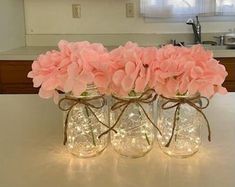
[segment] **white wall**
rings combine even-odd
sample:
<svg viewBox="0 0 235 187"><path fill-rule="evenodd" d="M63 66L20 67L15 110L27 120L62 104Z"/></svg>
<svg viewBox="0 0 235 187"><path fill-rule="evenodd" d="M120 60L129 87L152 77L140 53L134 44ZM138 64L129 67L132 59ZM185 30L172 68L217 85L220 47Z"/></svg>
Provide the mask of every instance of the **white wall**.
<svg viewBox="0 0 235 187"><path fill-rule="evenodd" d="M36 40L42 39L46 35L50 35L50 38L59 34L72 35L91 35L118 34L136 34L165 33L192 33L192 28L184 23L146 23L143 18L140 17L138 13L138 4L139 0L39 0L25 0L26 30L27 36L31 42L28 41L29 45L36 38ZM230 28L235 27L235 19L234 22L212 22L202 23L202 29L204 33L210 33L225 32ZM135 4L136 10L134 18L126 18L125 13L125 4L128 2L134 2ZM82 10L82 17L79 19L72 19L72 4L77 3L81 4ZM37 34L41 36L38 38Z"/></svg>
<svg viewBox="0 0 235 187"><path fill-rule="evenodd" d="M24 12L24 7L23 0L0 0L0 51L2 51L19 47L25 45L25 33Z"/></svg>
<svg viewBox="0 0 235 187"><path fill-rule="evenodd" d="M125 18L125 2L131 2L131 0L46 0L25 0L26 22L27 34L82 34L127 33L168 33L191 32L191 28L184 23L145 23L143 19L138 16L137 9L135 18ZM235 19L233 23L228 22L223 23L219 22L203 23L203 28L204 32L222 32L230 28L232 23L235 27ZM82 7L82 17L79 19L73 19L71 11L71 3L80 3ZM132 0L136 5L137 8L139 0Z"/></svg>

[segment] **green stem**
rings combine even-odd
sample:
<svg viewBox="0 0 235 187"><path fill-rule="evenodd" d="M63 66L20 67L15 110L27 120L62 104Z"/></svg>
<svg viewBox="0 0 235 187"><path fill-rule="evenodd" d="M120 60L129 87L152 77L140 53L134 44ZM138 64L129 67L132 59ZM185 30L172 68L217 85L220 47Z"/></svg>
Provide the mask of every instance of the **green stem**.
<svg viewBox="0 0 235 187"><path fill-rule="evenodd" d="M176 124L175 137L175 141L177 141L179 128L179 124L180 114L180 105L179 108L176 115L177 115L176 118Z"/></svg>
<svg viewBox="0 0 235 187"><path fill-rule="evenodd" d="M148 145L150 145L150 141L146 133L145 134L145 135Z"/></svg>
<svg viewBox="0 0 235 187"><path fill-rule="evenodd" d="M149 145L150 145L150 141L146 133L145 134L145 138L148 144ZM138 110L139 115L142 117L140 110ZM143 125L142 124L139 126L138 127L142 128ZM137 104L138 108L140 107L138 106Z"/></svg>
<svg viewBox="0 0 235 187"><path fill-rule="evenodd" d="M87 118L89 122L88 121L89 125L90 131L93 143L94 146L96 146L96 143L94 135L93 130L90 119L89 116L90 118L89 112L87 108L87 106L85 106L85 110L86 112Z"/></svg>

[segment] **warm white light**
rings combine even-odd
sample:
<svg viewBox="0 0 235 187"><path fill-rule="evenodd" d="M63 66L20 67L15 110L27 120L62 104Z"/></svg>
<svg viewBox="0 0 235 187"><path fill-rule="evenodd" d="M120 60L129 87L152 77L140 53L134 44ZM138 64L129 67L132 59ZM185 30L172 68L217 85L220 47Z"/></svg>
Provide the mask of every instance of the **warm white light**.
<svg viewBox="0 0 235 187"><path fill-rule="evenodd" d="M189 156L198 151L201 142L200 135L200 125L203 123L201 119L201 114L192 107L185 104L181 106L179 111L177 114L177 119L175 128L173 136L170 143L169 147L164 147L169 141L172 135L173 123L174 125L173 118L175 110L176 109L162 110L161 106L163 101L162 97L158 102L158 120L161 122L157 124L159 128L162 133L162 137L159 133L157 136L158 141L161 148L164 152L170 155L178 157L185 157Z"/></svg>
<svg viewBox="0 0 235 187"><path fill-rule="evenodd" d="M100 109L96 109L92 108L92 109L96 116L82 104L76 104L72 109L68 118L67 141L66 145L68 149L72 154L82 157L89 157L94 156L101 152L107 146L108 140L108 135L103 136L100 140L98 137L101 133L107 130L107 127L98 122L97 118L104 123L108 125L107 112L107 105ZM88 95L98 95L97 89L93 88L87 91ZM100 106L101 99L96 101L92 101L94 105Z"/></svg>
<svg viewBox="0 0 235 187"><path fill-rule="evenodd" d="M115 130L119 131L117 133L111 132L111 142L114 149L116 151L120 154L123 155L130 157L140 157L145 155L152 147L154 139L154 135L153 126L146 117L144 113L139 105L134 103L130 105L127 108L124 112L118 123L115 128ZM121 110L114 110L116 111L112 111L111 125L115 123L119 115ZM149 109L149 108L153 106L148 104L143 104L149 115L151 119L152 118L150 114Z"/></svg>

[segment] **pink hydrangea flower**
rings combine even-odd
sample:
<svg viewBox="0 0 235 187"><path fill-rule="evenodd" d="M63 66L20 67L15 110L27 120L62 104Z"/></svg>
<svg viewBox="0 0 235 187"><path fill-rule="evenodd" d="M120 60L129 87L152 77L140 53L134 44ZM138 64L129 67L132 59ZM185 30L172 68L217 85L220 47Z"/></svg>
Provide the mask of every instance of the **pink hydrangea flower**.
<svg viewBox="0 0 235 187"><path fill-rule="evenodd" d="M188 94L192 95L198 93L209 98L216 93L226 94L227 90L222 85L227 75L227 73L223 65L213 58L212 52L205 50L201 45L196 45L190 48L182 47L176 47L172 45L167 45L159 49L152 47L141 48L135 43L129 42L124 45L119 47L108 53L102 44L90 43L86 41L82 42L69 42L61 40L58 45L59 51L53 50L39 56L32 64L32 71L28 73L28 77L33 79L34 87L40 87L39 95L44 98L49 98L53 97L55 102L58 102L59 97L58 92L71 93L75 96L80 96L86 89L88 84L94 84L101 93L113 93L122 96L126 96L132 91L139 93L143 92L149 88L154 88L157 93L168 97L172 97L178 94Z"/></svg>
<svg viewBox="0 0 235 187"><path fill-rule="evenodd" d="M70 47L72 52L72 63L68 67L68 77L65 83L65 92L72 92L74 96L78 96L86 90L88 84L94 83L101 93L105 93L107 88L110 81L110 77L108 73L109 65L110 65L109 54L105 48L100 44L91 44L88 42L77 42L73 43L70 43Z"/></svg>
<svg viewBox="0 0 235 187"><path fill-rule="evenodd" d="M224 82L227 73L223 65L219 64L217 60L214 59L211 51L207 51L200 45L196 45L190 48L182 47L178 47L171 45L167 45L157 51L157 61L153 69L154 73L152 80L153 80L152 84L158 94L163 95L167 97L172 97L178 94L188 94L193 95L197 93L209 98L213 96L216 92L223 94L227 92L226 88L222 87L222 83Z"/></svg>
<svg viewBox="0 0 235 187"><path fill-rule="evenodd" d="M152 69L151 68L153 61L154 63L156 48L143 48L139 47L136 43L129 42L124 45L110 52L111 61L112 61L111 67L111 71L112 79L110 86L111 92L121 96L126 96L132 91L138 92L138 93L142 92L149 86L149 82L151 78Z"/></svg>
<svg viewBox="0 0 235 187"><path fill-rule="evenodd" d="M108 87L110 81L110 77L108 73L109 69L110 61L109 54L102 44L92 44L88 42L68 42L63 40L58 43L59 51L50 51L45 54L40 55L32 64L32 71L28 73L28 77L33 79L34 87L40 87L39 94L42 98L49 98L54 97L54 101L57 103L59 98L58 91L61 91L65 93L72 93L74 96L78 96L86 90L88 84L94 84L98 88L101 93L105 93Z"/></svg>
<svg viewBox="0 0 235 187"><path fill-rule="evenodd" d="M40 97L45 98L49 98L53 97L55 102L58 102L59 97L58 93L59 89L60 91L64 91L64 85L67 75L67 69L69 65L71 62L70 58L66 54L56 51L51 51L41 55L33 62L32 67L32 71L28 73L28 77L33 79L34 87L40 87L39 94Z"/></svg>

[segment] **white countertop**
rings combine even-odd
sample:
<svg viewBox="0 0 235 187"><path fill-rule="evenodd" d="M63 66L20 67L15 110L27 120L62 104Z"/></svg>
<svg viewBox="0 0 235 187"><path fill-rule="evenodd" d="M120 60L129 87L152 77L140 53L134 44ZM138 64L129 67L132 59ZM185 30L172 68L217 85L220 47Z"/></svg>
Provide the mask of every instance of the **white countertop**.
<svg viewBox="0 0 235 187"><path fill-rule="evenodd" d="M7 51L0 52L0 60L29 60L31 61L36 59L40 54L45 53L45 52L50 50L57 49L55 46L30 46L28 47L22 47L14 49Z"/></svg>
<svg viewBox="0 0 235 187"><path fill-rule="evenodd" d="M214 49L216 50L212 49L214 55L212 55L216 58L224 58L235 57L235 49Z"/></svg>
<svg viewBox="0 0 235 187"><path fill-rule="evenodd" d="M120 156L113 152L110 147L98 157L86 159L79 159L68 154L62 145L62 114L58 109L56 105L51 101L41 99L36 95L0 95L0 128L0 186L3 187L116 187L235 187L235 93L230 93L225 96L215 96L211 101L210 105L206 111L212 130L212 142L208 143L206 138L207 132L204 126L203 133L204 140L200 151L192 157L185 159L176 159L168 157L161 151L156 142L152 151L143 158L133 159L128 159Z"/></svg>
<svg viewBox="0 0 235 187"><path fill-rule="evenodd" d="M57 47L53 46L30 46L26 47L22 47L8 51L0 52L0 60L35 60L37 57L39 55L46 52L46 51L54 49L57 49ZM214 57L235 57L235 49L225 49L225 47L220 48L220 46L215 46L217 47L212 48L213 54L214 52ZM107 48L110 50L116 47L112 46L108 46Z"/></svg>

